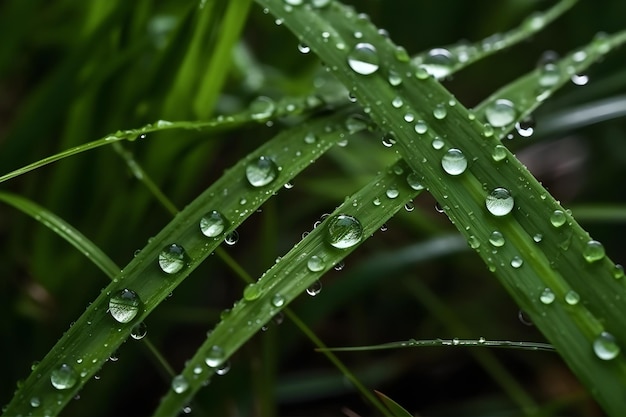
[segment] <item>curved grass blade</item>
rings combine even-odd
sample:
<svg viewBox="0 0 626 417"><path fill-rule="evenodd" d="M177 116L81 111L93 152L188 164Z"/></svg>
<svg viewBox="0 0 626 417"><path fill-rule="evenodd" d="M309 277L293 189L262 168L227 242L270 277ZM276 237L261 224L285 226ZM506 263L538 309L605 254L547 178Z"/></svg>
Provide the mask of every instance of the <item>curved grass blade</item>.
<svg viewBox="0 0 626 417"><path fill-rule="evenodd" d="M485 347L514 349L538 351L555 351L555 348L550 344L534 342L512 341L507 341L487 340L483 338L477 339L442 339L420 340L411 339L407 341L386 343L382 344L366 346L350 347L342 347L322 349L315 349L319 351L327 350L337 352L348 352L365 351L420 347L438 347L442 346L457 347Z"/></svg>
<svg viewBox="0 0 626 417"><path fill-rule="evenodd" d="M376 390L375 393L382 401L391 413L393 415L399 417L412 417L412 414L406 410L396 402L384 394Z"/></svg>
<svg viewBox="0 0 626 417"><path fill-rule="evenodd" d="M339 138L333 130L345 120L347 113L339 112L320 121L303 123L278 135L234 166L175 217L159 234L155 236L100 294L84 313L51 350L18 390L5 410L8 415L26 415L33 411L29 404L29 398L37 397L41 405L38 411L55 416L76 394L81 387L100 369L107 359L129 335L134 324L140 322L182 282L222 241L230 233L288 181L332 146ZM134 291L141 303L131 310L137 315L124 317L120 323L108 313L112 296L133 296L124 289ZM200 219L207 215L215 217L213 210L218 211L224 220L223 230L208 237L200 231ZM53 373L72 377L63 389L56 389L50 384ZM259 176L248 174L259 187L252 186L246 175L246 166L260 164L269 170L253 170L252 174L266 173ZM178 270L163 261L174 255L174 264ZM275 176L269 183L261 185L259 180ZM175 255L181 253L183 247L182 263ZM305 141L307 135L315 140Z"/></svg>
<svg viewBox="0 0 626 417"><path fill-rule="evenodd" d="M396 136L400 153L441 205L449 217L520 306L556 348L569 366L609 414L617 416L626 404L620 388L626 384L626 358L619 354L621 345L626 341L626 318L621 312L626 293L624 282L615 279L616 267L606 255L600 243L593 240L506 148L502 159L499 141L491 128L485 128L484 120L473 115L422 68L415 68L396 54L397 47L366 19L347 7L334 3L321 9L305 5L286 12L279 0L258 0L266 7L318 55L357 98L378 125L392 130ZM506 244L494 252L490 247L489 238L494 231L504 234ZM501 196L509 204L503 212L485 203L489 199L499 200ZM389 83L388 74L403 74L399 89ZM611 48L603 42L596 46L599 54L609 52ZM447 110L444 118L432 114L439 105ZM445 146L436 149L431 146L432 140L441 140ZM363 36L356 42L351 35L358 30ZM399 107L393 106L392 101L401 102ZM583 298L585 303L570 300Z"/></svg>

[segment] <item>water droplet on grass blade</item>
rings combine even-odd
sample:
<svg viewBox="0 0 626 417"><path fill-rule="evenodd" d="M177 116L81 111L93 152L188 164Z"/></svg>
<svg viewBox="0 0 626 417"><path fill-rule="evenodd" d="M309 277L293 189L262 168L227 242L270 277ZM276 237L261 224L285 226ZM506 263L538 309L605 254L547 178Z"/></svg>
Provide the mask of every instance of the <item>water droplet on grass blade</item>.
<svg viewBox="0 0 626 417"><path fill-rule="evenodd" d="M272 306L278 308L282 307L285 303L285 297L280 294L276 294L272 297L271 302Z"/></svg>
<svg viewBox="0 0 626 417"><path fill-rule="evenodd" d="M174 392L178 394L181 394L186 391L189 387L188 381L186 379L183 375L178 375L173 378L171 383L171 387Z"/></svg>
<svg viewBox="0 0 626 417"><path fill-rule="evenodd" d="M270 98L261 96L255 99L250 105L251 117L256 120L264 120L270 118L273 114L276 108L274 101Z"/></svg>
<svg viewBox="0 0 626 417"><path fill-rule="evenodd" d="M147 332L147 325L143 322L141 322L137 324L131 329L131 337L136 340L138 340L142 339L146 336Z"/></svg>
<svg viewBox="0 0 626 417"><path fill-rule="evenodd" d="M363 234L363 229L361 223L355 218L348 215L341 214L332 217L327 220L327 235L328 241L334 248L343 249L353 247L361 241Z"/></svg>
<svg viewBox="0 0 626 417"><path fill-rule="evenodd" d="M322 289L322 285L320 281L318 280L312 284L308 287L306 291L308 295L312 296L316 296L320 293Z"/></svg>
<svg viewBox="0 0 626 417"><path fill-rule="evenodd" d="M556 209L558 210L554 210L550 217L550 221L553 226L558 228L562 226L566 221L566 217L565 213L561 210Z"/></svg>
<svg viewBox="0 0 626 417"><path fill-rule="evenodd" d="M485 203L487 209L492 215L497 216L503 216L511 212L514 206L514 200L510 193L507 189L499 187L494 189L486 198Z"/></svg>
<svg viewBox="0 0 626 417"><path fill-rule="evenodd" d="M510 100L502 99L498 99L487 106L485 110L485 116L488 122L495 128L504 127L514 122L517 114L514 104Z"/></svg>
<svg viewBox="0 0 626 417"><path fill-rule="evenodd" d="M318 256L314 255L307 261L307 268L312 272L318 272L323 270L325 266L323 259Z"/></svg>
<svg viewBox="0 0 626 417"><path fill-rule="evenodd" d="M502 145L497 145L493 148L492 153L492 159L497 162L501 161L506 158L507 154L506 149L506 147Z"/></svg>
<svg viewBox="0 0 626 417"><path fill-rule="evenodd" d="M614 336L607 332L603 332L593 341L593 349L597 357L603 360L611 360L615 358L620 352L620 348Z"/></svg>
<svg viewBox="0 0 626 417"><path fill-rule="evenodd" d="M111 297L109 303L109 311L114 319L121 323L127 323L133 320L138 313L141 302L138 295L134 291L127 289L123 289Z"/></svg>
<svg viewBox="0 0 626 417"><path fill-rule="evenodd" d="M379 58L375 47L368 43L358 43L348 55L348 64L353 71L362 75L371 75L379 69Z"/></svg>
<svg viewBox="0 0 626 417"><path fill-rule="evenodd" d="M500 247L504 245L505 243L505 239L502 233L498 231L493 231L490 236L489 239L490 244L494 246L495 247Z"/></svg>
<svg viewBox="0 0 626 417"><path fill-rule="evenodd" d="M278 167L273 160L265 156L260 156L260 157L248 164L245 172L248 182L255 187L261 187L269 184L277 178L279 171Z"/></svg>
<svg viewBox="0 0 626 417"><path fill-rule="evenodd" d="M450 74L456 62L455 56L448 50L444 48L435 48L430 50L423 60L421 66L424 69L435 78L440 79L445 77Z"/></svg>
<svg viewBox="0 0 626 417"><path fill-rule="evenodd" d="M580 297L578 293L572 290L571 290L566 293L565 298L566 303L570 305L576 305L580 301Z"/></svg>
<svg viewBox="0 0 626 417"><path fill-rule="evenodd" d="M225 236L224 241L227 245L231 246L235 245L238 241L239 239L239 235L237 231L238 230L233 230Z"/></svg>
<svg viewBox="0 0 626 417"><path fill-rule="evenodd" d="M185 251L183 247L177 244L172 244L165 247L160 253L158 257L158 262L161 269L164 272L168 274L174 274L180 271L185 267L186 263L186 259Z"/></svg>
<svg viewBox="0 0 626 417"><path fill-rule="evenodd" d="M222 214L218 211L214 210L209 212L202 217L200 221L200 229L203 234L208 237L216 237L222 234L226 226L226 221Z"/></svg>
<svg viewBox="0 0 626 417"><path fill-rule="evenodd" d="M522 258L518 256L514 256L511 261L510 263L512 267L516 269L520 268L523 264L523 260Z"/></svg>
<svg viewBox="0 0 626 417"><path fill-rule="evenodd" d="M223 362L225 358L225 354L223 349L219 346L213 345L209 350L205 358L205 362L209 367L214 368L220 366Z"/></svg>
<svg viewBox="0 0 626 417"><path fill-rule="evenodd" d="M50 381L54 388L61 390L72 389L78 381L79 377L77 373L70 365L66 364L62 364L57 368L52 371L50 377Z"/></svg>
<svg viewBox="0 0 626 417"><path fill-rule="evenodd" d="M442 158L441 164L445 172L449 174L454 176L462 174L466 169L468 164L467 160L463 154L459 149L452 148L445 153Z"/></svg>
<svg viewBox="0 0 626 417"><path fill-rule="evenodd" d="M552 290L548 288L545 288L541 294L540 297L540 301L544 304L548 305L554 302L554 301L556 297Z"/></svg>
<svg viewBox="0 0 626 417"><path fill-rule="evenodd" d="M589 240L591 241L587 242L583 250L583 256L587 262L592 263L600 260L604 258L605 254L605 250L602 244L598 241L594 240Z"/></svg>

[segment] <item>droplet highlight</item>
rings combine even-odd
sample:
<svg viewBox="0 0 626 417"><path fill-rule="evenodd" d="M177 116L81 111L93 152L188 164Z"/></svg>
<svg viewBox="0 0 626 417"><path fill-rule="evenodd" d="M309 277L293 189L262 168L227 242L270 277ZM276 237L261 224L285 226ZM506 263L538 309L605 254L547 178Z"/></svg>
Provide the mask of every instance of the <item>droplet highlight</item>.
<svg viewBox="0 0 626 417"><path fill-rule="evenodd" d="M598 241L594 240L589 240L586 244L583 250L583 255L585 260L590 263L596 262L602 260L605 256L605 250L602 244Z"/></svg>
<svg viewBox="0 0 626 417"><path fill-rule="evenodd" d="M63 390L70 389L75 386L78 381L79 377L78 373L68 364L62 364L57 368L52 371L50 375L50 381L53 387L59 390Z"/></svg>
<svg viewBox="0 0 626 417"><path fill-rule="evenodd" d="M136 316L138 314L141 303L138 295L134 291L127 289L123 289L109 299L109 312L115 320L121 323L127 323L133 320Z"/></svg>
<svg viewBox="0 0 626 417"><path fill-rule="evenodd" d="M618 356L621 350L615 338L611 333L604 331L594 340L593 344L593 348L594 352L599 359L604 360L611 360Z"/></svg>
<svg viewBox="0 0 626 417"><path fill-rule="evenodd" d="M467 160L462 152L458 149L452 148L447 151L443 156L441 162L442 167L447 174L455 176L462 174L466 169L468 164Z"/></svg>
<svg viewBox="0 0 626 417"><path fill-rule="evenodd" d="M246 166L245 174L248 181L253 187L262 187L269 184L275 180L279 173L278 165L270 158L265 156L261 156Z"/></svg>
<svg viewBox="0 0 626 417"><path fill-rule="evenodd" d="M362 75L369 75L375 73L379 68L379 58L375 47L368 43L357 43L348 56L348 64L353 71Z"/></svg>
<svg viewBox="0 0 626 417"><path fill-rule="evenodd" d="M485 203L487 209L492 215L500 217L509 214L512 210L514 206L514 200L510 193L507 189L499 187L494 189L486 198Z"/></svg>
<svg viewBox="0 0 626 417"><path fill-rule="evenodd" d="M207 213L201 218L200 223L200 229L202 233L206 236L211 238L220 236L224 231L226 227L226 221L223 215L218 211L214 210Z"/></svg>
<svg viewBox="0 0 626 417"><path fill-rule="evenodd" d="M361 223L354 217L345 214L341 214L332 217L327 220L327 234L328 242L334 247L340 249L346 249L354 246L360 242L363 236L363 229Z"/></svg>
<svg viewBox="0 0 626 417"><path fill-rule="evenodd" d="M180 271L185 267L186 263L186 256L185 251L183 247L177 244L170 244L163 249L160 253L158 257L159 268L160 267L162 271L168 274L174 274Z"/></svg>

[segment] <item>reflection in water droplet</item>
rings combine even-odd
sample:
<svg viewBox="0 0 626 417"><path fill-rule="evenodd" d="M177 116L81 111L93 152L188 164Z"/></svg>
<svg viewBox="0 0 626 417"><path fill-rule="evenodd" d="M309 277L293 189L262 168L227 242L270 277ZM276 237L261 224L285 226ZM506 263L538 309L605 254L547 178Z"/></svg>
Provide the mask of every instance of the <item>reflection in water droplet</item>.
<svg viewBox="0 0 626 417"><path fill-rule="evenodd" d="M592 263L600 260L605 257L605 250L602 244L595 240L589 240L586 244L583 250L583 256L587 262Z"/></svg>
<svg viewBox="0 0 626 417"><path fill-rule="evenodd" d="M619 264L617 264L614 266L613 273L613 277L616 279L620 279L624 277L625 273L625 271L623 266Z"/></svg>
<svg viewBox="0 0 626 417"><path fill-rule="evenodd" d="M514 200L510 193L507 189L503 188L496 188L486 197L485 204L487 209L492 215L497 216L503 216L511 212L514 206Z"/></svg>
<svg viewBox="0 0 626 417"><path fill-rule="evenodd" d="M611 333L603 331L594 341L593 344L593 349L597 357L603 360L611 360L618 356L621 350L614 336Z"/></svg>
<svg viewBox="0 0 626 417"><path fill-rule="evenodd" d="M399 192L397 188L393 187L386 190L385 193L388 198L393 199L397 198L399 196Z"/></svg>
<svg viewBox="0 0 626 417"><path fill-rule="evenodd" d="M276 294L272 297L271 302L272 306L278 308L282 307L285 303L285 297L280 294Z"/></svg>
<svg viewBox="0 0 626 417"><path fill-rule="evenodd" d="M327 220L327 233L328 241L334 248L344 249L352 247L361 241L363 234L363 229L361 223L355 218L348 215L341 214L332 217Z"/></svg>
<svg viewBox="0 0 626 417"><path fill-rule="evenodd" d="M158 262L160 267L162 271L168 274L174 274L178 272L184 268L186 264L186 257L184 248L181 246L176 244L172 244L165 247L160 253L158 257Z"/></svg>
<svg viewBox="0 0 626 417"><path fill-rule="evenodd" d="M322 285L320 281L318 280L312 284L308 287L306 291L308 295L312 296L316 296L320 293L322 289Z"/></svg>
<svg viewBox="0 0 626 417"><path fill-rule="evenodd" d="M202 217L200 221L200 227L201 231L205 236L210 237L216 237L222 234L226 226L226 221L222 214L218 211L214 210L209 212Z"/></svg>
<svg viewBox="0 0 626 417"><path fill-rule="evenodd" d="M514 256L511 261L511 266L516 269L521 267L523 264L523 260L522 258L518 256Z"/></svg>
<svg viewBox="0 0 626 417"><path fill-rule="evenodd" d="M231 246L235 245L238 241L239 239L239 235L237 231L238 230L233 230L225 236L224 241L227 245Z"/></svg>
<svg viewBox="0 0 626 417"><path fill-rule="evenodd" d="M245 171L248 182L255 187L261 187L269 184L277 178L279 170L275 162L271 159L265 156L261 156L247 165Z"/></svg>
<svg viewBox="0 0 626 417"><path fill-rule="evenodd" d="M419 177L415 172L412 172L408 174L406 179L408 184L412 189L417 191L422 190L425 188L421 183Z"/></svg>
<svg viewBox="0 0 626 417"><path fill-rule="evenodd" d="M54 388L61 390L72 389L78 381L79 377L77 373L70 365L66 364L62 364L57 368L52 371L50 377L50 381Z"/></svg>
<svg viewBox="0 0 626 417"><path fill-rule="evenodd" d="M423 134L427 132L428 130L428 126L426 122L422 120L418 120L415 125L414 128L415 132L419 134Z"/></svg>
<svg viewBox="0 0 626 417"><path fill-rule="evenodd" d="M487 120L493 127L497 128L504 127L514 122L517 114L514 104L510 100L502 99L498 99L487 106L485 110L485 116Z"/></svg>
<svg viewBox="0 0 626 417"><path fill-rule="evenodd" d="M456 58L449 50L442 48L434 48L429 51L426 57L424 57L422 64L420 67L424 69L435 78L440 79L445 77L450 74L456 62Z"/></svg>
<svg viewBox="0 0 626 417"><path fill-rule="evenodd" d="M214 369L216 374L221 376L225 375L230 371L231 367L230 363L231 362L227 361L220 366Z"/></svg>
<svg viewBox="0 0 626 417"><path fill-rule="evenodd" d="M379 58L375 47L368 43L358 43L350 53L348 56L348 64L353 71L362 75L370 75L377 71L379 67Z"/></svg>
<svg viewBox="0 0 626 417"><path fill-rule="evenodd" d="M138 295L134 291L127 289L123 289L111 297L109 303L109 311L114 319L121 323L127 323L133 320L138 313L141 302Z"/></svg>
<svg viewBox="0 0 626 417"><path fill-rule="evenodd" d="M147 325L143 322L139 322L141 323L135 324L131 330L131 337L136 340L138 340L142 339L146 336L147 332Z"/></svg>
<svg viewBox="0 0 626 417"><path fill-rule="evenodd" d="M452 148L445 153L442 158L441 164L445 172L449 174L454 176L462 174L466 169L468 164L467 160L463 154L459 149Z"/></svg>
<svg viewBox="0 0 626 417"><path fill-rule="evenodd" d="M41 404L41 399L40 401L39 397L32 397L29 402L31 406L31 407L36 408L40 406Z"/></svg>

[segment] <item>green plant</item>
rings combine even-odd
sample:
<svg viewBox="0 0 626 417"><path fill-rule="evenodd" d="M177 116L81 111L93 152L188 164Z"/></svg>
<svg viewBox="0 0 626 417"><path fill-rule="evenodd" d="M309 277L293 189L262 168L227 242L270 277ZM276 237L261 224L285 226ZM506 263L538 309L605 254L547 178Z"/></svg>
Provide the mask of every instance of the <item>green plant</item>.
<svg viewBox="0 0 626 417"><path fill-rule="evenodd" d="M285 307L343 260L394 216L426 188L471 246L609 415L624 409L625 359L619 351L626 327L620 307L624 294L623 269L610 261L604 250L537 181L500 141L566 82L626 40L626 34L602 35L561 59L550 61L503 87L469 111L436 80L529 37L575 3L563 0L543 15L532 15L516 30L475 44L457 44L412 58L353 8L329 1L259 0L259 4L298 36L303 51L311 50L322 59L328 72L316 76L317 90L306 91L311 73L287 76L262 68L238 42L250 1L207 2L174 10L145 1L134 7L95 3L85 7L84 40L35 94L11 134L7 155L18 154L42 134L32 117L52 108L73 75L79 75L69 84L74 95L68 104L61 149L75 148L5 175L4 181L69 155L109 144L115 152L65 160L50 177L28 176L23 189L44 190L46 205L85 226L99 224L91 242L51 212L18 195L3 193L1 199L31 215L76 246L112 280L20 386L6 409L6 414L58 414L100 369L130 335L143 333L138 324L157 316L156 345L164 345L171 329L157 329L168 319L184 325L199 318L212 332L174 372L151 342L145 343L173 383L154 413L169 416L185 408L214 373L224 373L227 360L283 310L382 414L393 414L397 404L383 395L375 398L305 324L307 309L296 314ZM24 291L78 292L95 287L90 283L59 280L85 267L85 261L54 248L53 236L40 232L34 240L11 240L15 254L34 244L27 266L38 280L24 284ZM177 299L200 299L197 292L220 293L219 285L203 282L185 290L189 278L210 275L211 280L226 273L213 254L248 284L243 289L228 279L219 281L233 301L210 297L214 311L193 310L186 315L183 304L169 310L165 301L176 288ZM260 402L243 401L237 405L267 416L276 412L270 388L279 341L269 335L261 344L264 372L250 372ZM336 178L310 179L303 187L316 198L302 206L280 189L326 154L341 169ZM480 353L477 359L525 414L545 413L490 354ZM448 330L466 332L439 301L417 283L403 283L432 312L446 318ZM248 245L239 241L239 262L219 246L225 239L233 244L249 222L262 205L259 240ZM300 241L287 227L329 209L347 195L340 206ZM404 221L420 234L436 236L441 226L433 227L423 212ZM132 247L143 247L122 270L99 247L120 250L111 257L125 264ZM225 88L230 50L234 50L237 83ZM196 122L169 122L180 117L207 120L215 108L237 115ZM160 120L139 129L116 131L127 120L147 122L154 117ZM280 130L272 139L257 138L259 122ZM134 184L114 166L125 166L147 191L137 191ZM85 146L84 134L115 132ZM24 310L35 316L46 310L24 300ZM62 311L66 318L78 317L78 303ZM68 205L65 196L75 186L82 193ZM390 151L366 139L383 135ZM402 258L391 255L393 269L402 269ZM349 293L362 284L364 275L353 279ZM132 32L139 27L151 28L150 36ZM150 216L157 201L164 213ZM211 412L223 413L229 405L222 403ZM100 110L107 114L106 122L96 123ZM25 13L26 6L14 6L13 14ZM109 192L84 196L91 188ZM139 229L143 237L125 243ZM113 98L108 94L111 84L119 88ZM190 203L179 212L174 202ZM27 225L12 231L14 239ZM458 241L447 250L459 251ZM165 228L166 215L175 215ZM198 181L205 174L216 179Z"/></svg>

